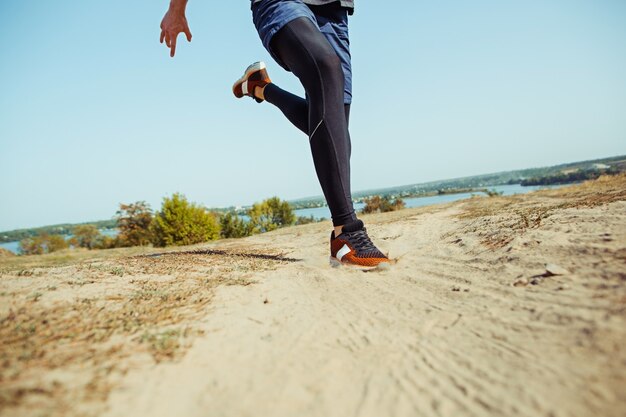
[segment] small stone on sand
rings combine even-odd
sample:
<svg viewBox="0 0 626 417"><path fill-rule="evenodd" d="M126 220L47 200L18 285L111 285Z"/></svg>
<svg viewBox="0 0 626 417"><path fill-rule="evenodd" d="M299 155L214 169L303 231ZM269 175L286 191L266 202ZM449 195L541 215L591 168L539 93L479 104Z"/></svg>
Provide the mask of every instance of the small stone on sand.
<svg viewBox="0 0 626 417"><path fill-rule="evenodd" d="M528 279L524 278L520 278L515 281L514 280L513 286L518 287L523 286L527 286L529 282Z"/></svg>
<svg viewBox="0 0 626 417"><path fill-rule="evenodd" d="M559 266L559 265L548 263L545 268L546 268L546 275L548 276L565 275L569 274L569 271Z"/></svg>

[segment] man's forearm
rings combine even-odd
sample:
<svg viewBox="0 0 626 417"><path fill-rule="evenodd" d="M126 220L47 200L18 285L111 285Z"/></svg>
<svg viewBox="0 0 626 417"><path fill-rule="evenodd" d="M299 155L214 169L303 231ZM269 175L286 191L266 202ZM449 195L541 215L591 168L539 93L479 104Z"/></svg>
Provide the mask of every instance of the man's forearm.
<svg viewBox="0 0 626 417"><path fill-rule="evenodd" d="M185 12L186 5L188 0L172 0L170 1L170 5L169 7L171 11L184 14Z"/></svg>

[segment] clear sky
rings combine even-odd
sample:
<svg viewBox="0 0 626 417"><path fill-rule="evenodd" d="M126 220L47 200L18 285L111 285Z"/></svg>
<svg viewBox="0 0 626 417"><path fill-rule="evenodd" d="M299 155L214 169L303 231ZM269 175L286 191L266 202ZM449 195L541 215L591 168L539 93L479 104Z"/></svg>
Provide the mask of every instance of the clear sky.
<svg viewBox="0 0 626 417"><path fill-rule="evenodd" d="M157 210L163 197L177 191L206 206L246 205L274 195L288 199L322 194L313 169L307 138L290 125L273 106L233 98L230 87L250 62L266 60L274 82L297 93L303 92L296 79L273 62L261 44L252 26L248 0L190 0L187 13L194 40L189 44L181 35L174 60L158 41L160 20L167 8L167 0L93 1L1 0L0 5L0 173L0 230L112 218L120 202L147 201ZM626 154L626 0L428 1L386 1L356 0L357 11L350 21L355 90L351 122L353 190L361 190Z"/></svg>

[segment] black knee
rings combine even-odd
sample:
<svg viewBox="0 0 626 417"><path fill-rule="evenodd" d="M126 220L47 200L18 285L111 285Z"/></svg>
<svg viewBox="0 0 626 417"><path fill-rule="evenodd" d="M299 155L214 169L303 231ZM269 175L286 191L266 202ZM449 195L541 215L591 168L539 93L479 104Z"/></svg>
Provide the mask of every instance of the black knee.
<svg viewBox="0 0 626 417"><path fill-rule="evenodd" d="M341 95L343 98L344 75L340 60L334 51L319 50L310 56L311 59L309 64L303 73L297 74L304 87L307 94L314 103L322 104L324 97L327 101L333 95Z"/></svg>
<svg viewBox="0 0 626 417"><path fill-rule="evenodd" d="M334 81L343 84L343 71L340 59L336 53L332 50L328 51L320 51L312 57L320 74L320 75L325 82Z"/></svg>

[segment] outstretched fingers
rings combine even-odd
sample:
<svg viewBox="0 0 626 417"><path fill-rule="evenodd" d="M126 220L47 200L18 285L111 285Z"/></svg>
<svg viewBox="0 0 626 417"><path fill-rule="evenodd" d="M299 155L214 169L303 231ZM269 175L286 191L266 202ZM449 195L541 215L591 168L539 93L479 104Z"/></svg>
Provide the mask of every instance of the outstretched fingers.
<svg viewBox="0 0 626 417"><path fill-rule="evenodd" d="M171 50L170 55L172 57L174 57L176 48L176 43L178 34L176 32L170 39L170 45L169 45Z"/></svg>

